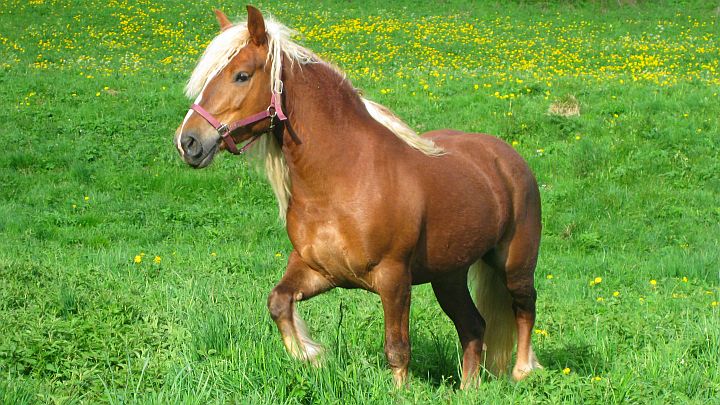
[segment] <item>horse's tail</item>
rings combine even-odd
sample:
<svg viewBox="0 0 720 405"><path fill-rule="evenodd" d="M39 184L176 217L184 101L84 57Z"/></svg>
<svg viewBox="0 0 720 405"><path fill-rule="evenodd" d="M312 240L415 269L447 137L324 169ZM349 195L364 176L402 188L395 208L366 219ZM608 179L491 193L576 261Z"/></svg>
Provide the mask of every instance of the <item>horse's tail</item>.
<svg viewBox="0 0 720 405"><path fill-rule="evenodd" d="M511 360L516 337L516 326L514 312L512 308L512 299L505 283L503 275L496 269L480 260L472 265L469 271L469 286L478 310L486 322L484 341L486 347L485 356L485 368L498 377L506 373Z"/></svg>

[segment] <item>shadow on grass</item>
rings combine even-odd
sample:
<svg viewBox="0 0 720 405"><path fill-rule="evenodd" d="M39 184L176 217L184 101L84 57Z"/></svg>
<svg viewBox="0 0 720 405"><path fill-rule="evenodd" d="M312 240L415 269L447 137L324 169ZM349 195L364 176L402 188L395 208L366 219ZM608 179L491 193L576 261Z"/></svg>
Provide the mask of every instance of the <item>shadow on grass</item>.
<svg viewBox="0 0 720 405"><path fill-rule="evenodd" d="M414 378L423 379L432 386L436 388L442 386L451 386L459 389L461 380L460 361L462 354L457 350L461 350L457 346L456 337L439 336L431 331L421 335L415 334L411 337L412 349L410 368L410 372Z"/></svg>
<svg viewBox="0 0 720 405"><path fill-rule="evenodd" d="M561 370L567 367L577 374L586 375L599 375L605 373L607 366L606 362L601 354L595 350L595 346L585 343L578 344L569 344L562 347L557 347L546 349L536 349L536 353L544 367L549 370Z"/></svg>
<svg viewBox="0 0 720 405"><path fill-rule="evenodd" d="M431 334L430 339L426 336L416 337L413 341L413 356L410 366L410 370L414 378L423 379L433 387L448 386L459 389L461 378L461 359L462 355L456 341L438 337ZM561 370L568 367L575 373L582 375L602 375L606 373L607 365L603 355L595 350L595 346L588 344L570 344L563 347L547 349L534 349L542 365L548 370ZM483 382L495 378L486 373L482 377ZM510 366L514 365L514 358ZM509 374L503 378L510 378Z"/></svg>

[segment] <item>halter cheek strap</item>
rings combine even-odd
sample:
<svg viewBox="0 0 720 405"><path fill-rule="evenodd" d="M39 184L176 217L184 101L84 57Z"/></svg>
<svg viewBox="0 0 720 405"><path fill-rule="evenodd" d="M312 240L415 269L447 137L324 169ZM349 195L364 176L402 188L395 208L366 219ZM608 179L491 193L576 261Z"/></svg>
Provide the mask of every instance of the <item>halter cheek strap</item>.
<svg viewBox="0 0 720 405"><path fill-rule="evenodd" d="M258 139L262 134L256 135L245 145L239 151L231 134L231 133L237 129L263 120L270 117L270 124L272 129L276 116L281 121L288 120L281 107L280 92L273 92L271 98L270 105L263 111L229 124L222 123L200 105L196 104L192 104L190 108L202 116L209 124L215 128L223 140L228 150L233 154L238 155L244 153L250 145Z"/></svg>

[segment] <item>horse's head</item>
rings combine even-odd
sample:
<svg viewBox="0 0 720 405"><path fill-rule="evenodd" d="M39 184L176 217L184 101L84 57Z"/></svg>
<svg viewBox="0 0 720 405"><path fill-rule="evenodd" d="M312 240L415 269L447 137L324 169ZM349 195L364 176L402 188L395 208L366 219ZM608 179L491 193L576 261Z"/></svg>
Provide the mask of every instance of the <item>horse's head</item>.
<svg viewBox="0 0 720 405"><path fill-rule="evenodd" d="M268 38L262 13L249 5L247 25L233 26L222 12L215 11L222 32L209 44L188 85L188 94L197 95L194 105L188 112L175 134L175 144L183 160L193 167L200 168L207 166L212 160L217 151L228 147L235 151L234 143L240 143L269 130L272 118L264 117L255 122L241 125L227 133L227 127L223 128L221 123L231 124L269 109L271 102L271 75L268 57ZM232 139L226 139L223 143L223 134ZM238 44L237 48L227 44Z"/></svg>

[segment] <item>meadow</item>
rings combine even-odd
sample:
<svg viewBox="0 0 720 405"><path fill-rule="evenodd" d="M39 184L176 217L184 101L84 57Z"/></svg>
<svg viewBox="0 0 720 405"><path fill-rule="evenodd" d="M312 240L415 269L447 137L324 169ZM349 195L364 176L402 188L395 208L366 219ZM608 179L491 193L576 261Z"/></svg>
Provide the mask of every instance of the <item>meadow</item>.
<svg viewBox="0 0 720 405"><path fill-rule="evenodd" d="M297 30L297 40L341 68L365 96L388 106L419 132L446 127L494 134L512 144L529 161L542 190L544 232L536 278L539 297L534 346L545 368L519 383L486 375L478 390L459 391L459 350L455 329L436 303L429 285L414 287L411 319L412 358L410 387L396 391L383 354L383 318L378 296L358 290L335 290L298 306L316 338L328 348L323 368L316 368L290 360L266 309L266 296L283 274L290 246L269 187L247 159L220 155L208 169L193 170L180 161L171 139L189 104L182 90L200 54L218 29L211 8L222 8L231 18L244 19L244 3L131 0L0 0L0 397L0 403L188 403L347 403L717 403L720 393L720 9L719 1L559 2L385 1L254 2L257 7Z"/></svg>

